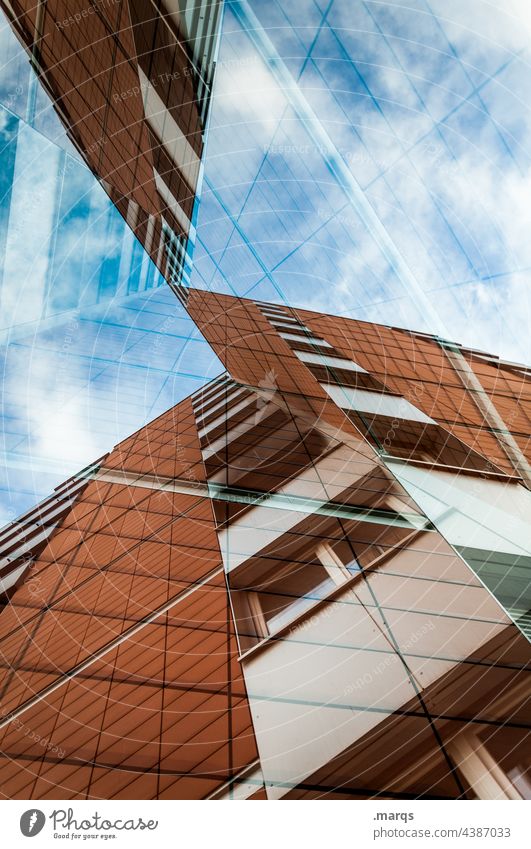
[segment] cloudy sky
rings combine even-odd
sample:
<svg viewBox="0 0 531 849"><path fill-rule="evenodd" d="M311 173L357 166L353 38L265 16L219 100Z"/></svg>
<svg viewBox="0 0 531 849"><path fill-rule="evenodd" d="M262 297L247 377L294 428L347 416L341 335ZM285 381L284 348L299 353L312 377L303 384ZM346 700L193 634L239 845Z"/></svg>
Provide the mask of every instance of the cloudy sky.
<svg viewBox="0 0 531 849"><path fill-rule="evenodd" d="M435 331L512 359L530 361L527 284L531 261L531 136L529 42L530 9L525 2L381 2L292 0L287 2L227 3L209 142L196 263L196 283L266 298L283 297L290 302L367 319ZM286 70L294 85L286 85Z"/></svg>
<svg viewBox="0 0 531 849"><path fill-rule="evenodd" d="M364 0L227 0L212 107L192 283L197 286L434 332L517 361L531 362L529 334L531 253L531 14L527 0L454 0L391 2ZM145 265L131 237L88 171L76 159L43 94L38 94L36 110L28 115L29 65L6 27L0 33L4 63L0 71L2 185L0 243L3 253L0 288L2 363L5 391L2 409L4 477L0 483L0 524L43 496L55 485L218 372L220 367L176 300Z"/></svg>

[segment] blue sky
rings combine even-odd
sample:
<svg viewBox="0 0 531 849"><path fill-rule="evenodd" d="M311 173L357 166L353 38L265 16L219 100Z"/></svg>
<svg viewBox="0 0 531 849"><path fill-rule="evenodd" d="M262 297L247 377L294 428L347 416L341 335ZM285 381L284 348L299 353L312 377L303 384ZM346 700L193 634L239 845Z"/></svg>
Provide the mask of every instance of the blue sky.
<svg viewBox="0 0 531 849"><path fill-rule="evenodd" d="M515 359L529 361L527 280L530 266L530 124L529 11L524 3L435 3L345 2L273 2L251 4L260 30L253 40L241 27L249 4L227 2L209 141L196 256L196 284L269 298L285 297L289 302L371 320L442 332L460 341ZM278 70L279 61L290 73L311 108L317 126L310 129ZM344 190L329 167L334 156L344 160L352 179ZM377 233L371 225L375 214L381 226Z"/></svg>
<svg viewBox="0 0 531 849"><path fill-rule="evenodd" d="M360 0L254 0L253 4L227 0L211 116L192 285L435 332L514 360L530 362L528 277L531 266L531 124L530 11L525 0L372 2ZM172 294L160 281L99 186L73 152L45 96L30 81L27 60L6 28L0 35L4 64L0 72L2 184L0 243L3 247L0 336L5 391L2 409L5 472L0 485L0 524L36 501L62 480L222 369Z"/></svg>

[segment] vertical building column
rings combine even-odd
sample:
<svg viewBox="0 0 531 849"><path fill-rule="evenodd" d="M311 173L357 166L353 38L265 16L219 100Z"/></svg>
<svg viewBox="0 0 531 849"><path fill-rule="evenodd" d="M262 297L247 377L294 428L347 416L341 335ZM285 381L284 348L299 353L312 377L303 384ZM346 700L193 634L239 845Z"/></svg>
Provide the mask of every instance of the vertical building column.
<svg viewBox="0 0 531 849"><path fill-rule="evenodd" d="M444 744L445 748L460 772L479 799L486 800L522 800L521 796L483 744L476 735L470 732L463 732Z"/></svg>
<svg viewBox="0 0 531 849"><path fill-rule="evenodd" d="M35 73L30 73L29 80L29 86L26 110L26 120L30 127L34 125L37 94L39 84L38 79L41 72L40 44L42 39L44 28L44 18L46 6L46 0L38 0L36 13L33 43L31 49L31 58L30 63Z"/></svg>
<svg viewBox="0 0 531 849"><path fill-rule="evenodd" d="M531 467L489 395L485 390L477 376L458 347L446 342L440 341L441 346L445 352L448 360L464 386L469 392L477 407L484 417L485 422L493 434L515 470L520 476L528 489L531 489Z"/></svg>

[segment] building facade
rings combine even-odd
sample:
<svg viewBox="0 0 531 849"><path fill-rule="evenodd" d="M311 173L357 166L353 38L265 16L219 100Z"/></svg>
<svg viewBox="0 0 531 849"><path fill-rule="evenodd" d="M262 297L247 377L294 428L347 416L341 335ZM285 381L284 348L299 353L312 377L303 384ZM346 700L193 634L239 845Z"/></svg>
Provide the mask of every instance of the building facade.
<svg viewBox="0 0 531 849"><path fill-rule="evenodd" d="M0 525L12 520L44 497L65 478L199 386L211 375L214 357L204 342L188 343L193 327L167 288L187 277L194 240L197 192L200 182L222 3L109 0L28 3L6 1L0 4L0 51L3 57L0 84L0 355L3 376L0 481ZM186 344L187 360L180 356Z"/></svg>
<svg viewBox="0 0 531 849"><path fill-rule="evenodd" d="M203 153L220 24L222 0L167 0L155 3L144 0L96 0L88 4L80 0L31 0L3 0L1 5L13 29L27 51L36 77L51 99L73 145L100 181L124 219L170 285L178 284L189 275L189 256L195 236L194 208L201 177L201 158Z"/></svg>
<svg viewBox="0 0 531 849"><path fill-rule="evenodd" d="M433 798L521 799L529 797L529 697L530 575L529 370L430 335L189 289L183 297L190 314L227 370L58 489L52 497L2 532L2 607L0 618L2 793L11 798L172 798L176 799Z"/></svg>

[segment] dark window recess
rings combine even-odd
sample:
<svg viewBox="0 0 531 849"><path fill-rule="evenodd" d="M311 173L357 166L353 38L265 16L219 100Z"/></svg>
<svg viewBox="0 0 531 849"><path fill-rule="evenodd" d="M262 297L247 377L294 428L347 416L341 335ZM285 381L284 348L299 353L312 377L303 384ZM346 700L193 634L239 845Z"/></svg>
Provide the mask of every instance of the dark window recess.
<svg viewBox="0 0 531 849"><path fill-rule="evenodd" d="M164 244L167 262L167 270L172 282L177 285L182 285L182 277L185 265L186 251L186 241L182 236L178 236L165 224L163 224L163 232Z"/></svg>
<svg viewBox="0 0 531 849"><path fill-rule="evenodd" d="M476 471L492 471L492 466L484 458L447 431L435 423L431 424L362 412L350 411L348 416L367 438L379 451L397 458Z"/></svg>
<svg viewBox="0 0 531 849"><path fill-rule="evenodd" d="M461 546L454 546L470 567L478 576L515 622L526 637L531 640L531 556L485 550Z"/></svg>

